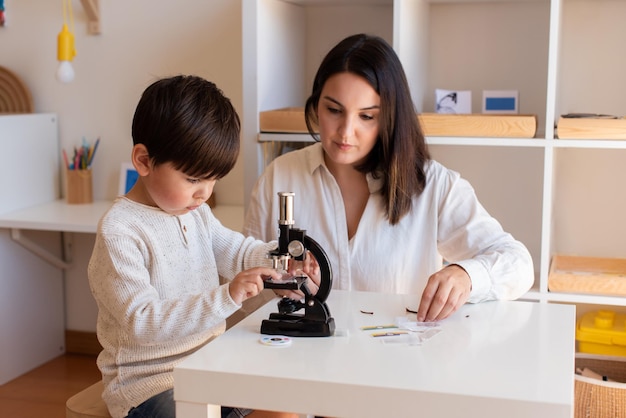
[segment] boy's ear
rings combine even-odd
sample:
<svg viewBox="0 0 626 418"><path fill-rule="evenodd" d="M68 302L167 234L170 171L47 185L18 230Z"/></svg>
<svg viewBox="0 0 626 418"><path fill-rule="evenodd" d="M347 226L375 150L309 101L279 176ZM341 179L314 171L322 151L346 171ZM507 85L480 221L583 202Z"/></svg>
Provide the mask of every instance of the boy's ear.
<svg viewBox="0 0 626 418"><path fill-rule="evenodd" d="M147 148L142 144L135 144L132 150L131 157L132 163L135 168L140 176L145 176L149 174L151 167L150 157L148 153Z"/></svg>

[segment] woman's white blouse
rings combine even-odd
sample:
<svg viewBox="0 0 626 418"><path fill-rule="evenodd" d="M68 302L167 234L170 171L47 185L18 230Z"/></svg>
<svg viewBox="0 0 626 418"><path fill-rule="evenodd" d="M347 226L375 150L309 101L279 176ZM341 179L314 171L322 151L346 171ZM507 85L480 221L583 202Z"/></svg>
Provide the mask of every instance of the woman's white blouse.
<svg viewBox="0 0 626 418"><path fill-rule="evenodd" d="M458 264L468 272L472 282L469 303L498 299L515 299L527 292L534 282L534 272L532 259L526 247L502 229L498 221L491 217L479 202L471 185L457 173L432 160L426 165L426 184L423 193L413 199L411 211L394 227L386 219L379 181L367 176L370 195L356 232L352 239L348 239L345 210L339 186L325 165L321 144L316 144L278 157L268 167L255 186L246 215L244 233L265 241L277 239L279 213L277 192L295 192L294 211L295 227L306 230L308 235L321 245L329 258L333 273L333 288L338 289L421 295L430 275L442 268L442 262Z"/></svg>

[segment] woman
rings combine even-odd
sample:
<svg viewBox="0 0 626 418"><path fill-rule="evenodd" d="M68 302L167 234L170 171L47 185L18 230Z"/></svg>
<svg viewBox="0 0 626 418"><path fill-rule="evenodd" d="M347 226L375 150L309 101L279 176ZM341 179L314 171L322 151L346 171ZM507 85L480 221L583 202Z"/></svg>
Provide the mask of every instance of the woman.
<svg viewBox="0 0 626 418"><path fill-rule="evenodd" d="M294 217L298 227L306 230L327 251L333 270L333 288L339 289L414 294L418 303L417 316L418 321L434 321L446 318L466 302L519 298L530 288L534 280L532 259L526 247L503 230L501 226L480 204L471 185L457 173L431 159L419 125L402 65L390 45L379 37L360 34L343 39L324 58L315 77L311 95L306 102L305 116L309 132L314 136L314 127L319 126L319 143L278 157L268 167L255 186L246 218L244 233L263 240L276 239L278 212L276 192L295 191Z"/></svg>

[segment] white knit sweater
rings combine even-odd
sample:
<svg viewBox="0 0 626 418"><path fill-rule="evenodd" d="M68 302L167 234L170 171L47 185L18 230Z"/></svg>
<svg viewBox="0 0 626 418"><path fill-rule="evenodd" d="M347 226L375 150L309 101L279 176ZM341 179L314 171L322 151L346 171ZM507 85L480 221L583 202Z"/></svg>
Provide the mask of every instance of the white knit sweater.
<svg viewBox="0 0 626 418"><path fill-rule="evenodd" d="M130 409L157 394L173 387L173 369L176 364L224 331L224 319L241 307L231 299L227 284L220 285L220 276L229 281L240 271L260 265L270 266L265 254L275 247L275 243L266 244L225 228L213 215L207 204L183 216L170 215L157 208L146 206L121 197L117 199L100 222L93 252L88 269L89 283L98 306L97 334L103 349L97 360L105 386L103 397L113 418L125 417Z"/></svg>

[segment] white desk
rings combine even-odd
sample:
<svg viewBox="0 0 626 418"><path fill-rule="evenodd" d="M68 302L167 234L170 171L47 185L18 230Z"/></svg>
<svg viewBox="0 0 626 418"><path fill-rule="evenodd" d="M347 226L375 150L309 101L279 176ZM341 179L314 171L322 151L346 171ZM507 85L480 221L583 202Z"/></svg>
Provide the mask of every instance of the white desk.
<svg viewBox="0 0 626 418"><path fill-rule="evenodd" d="M108 200L96 201L91 204L68 205L63 198L45 203L37 203L22 209L0 211L0 265L2 269L0 276L0 360L0 385L63 353L65 344L65 308L64 271L72 266L73 233L96 233L98 221L113 202ZM243 206L220 206L213 209L214 214L223 224L232 229L241 230L243 223ZM23 230L62 232L62 257L58 247L52 253L49 242L45 245L39 240L23 234ZM25 187L28 193L34 193L31 187ZM39 184L37 179L31 180ZM23 251L20 246L29 251Z"/></svg>
<svg viewBox="0 0 626 418"><path fill-rule="evenodd" d="M63 198L47 203L28 208L0 214L0 228L10 228L68 232L96 233L97 225L101 217L112 204L109 200L96 201L90 204L68 205ZM222 205L212 209L216 217L226 226L235 230L241 231L243 224L243 207Z"/></svg>
<svg viewBox="0 0 626 418"><path fill-rule="evenodd" d="M96 201L91 204L84 204L70 205L66 203L64 199L60 199L39 205L6 213L0 214L0 228L8 228L38 230L66 232L96 233L97 225L99 220L112 203L111 201Z"/></svg>
<svg viewBox="0 0 626 418"><path fill-rule="evenodd" d="M112 205L112 201L104 200L94 202L90 204L67 204L64 198L27 208L0 214L0 228L7 228L11 230L11 236L13 240L45 260L59 268L67 268L72 259L71 250L71 237L66 236L64 242L64 258L60 259L39 246L35 243L21 235L20 230L25 229L30 230L86 233L96 233L99 220ZM234 230L241 231L243 227L244 210L242 206L232 206L222 205L212 209L215 216L226 226Z"/></svg>
<svg viewBox="0 0 626 418"><path fill-rule="evenodd" d="M177 402L177 414L186 417L219 417L219 408L211 404L235 406L337 417L446 417L569 418L573 416L575 307L571 306L529 302L490 302L466 306L442 323L442 331L419 347L406 344L384 344L359 327L392 323L397 316L405 316L405 306L415 307L416 301L406 296L356 292L332 291L327 303L339 329L350 335L324 338L295 338L290 347L265 346L259 342L260 322L277 309L274 302L269 303L181 363L174 371L174 396ZM359 310L372 311L373 315L362 314Z"/></svg>

